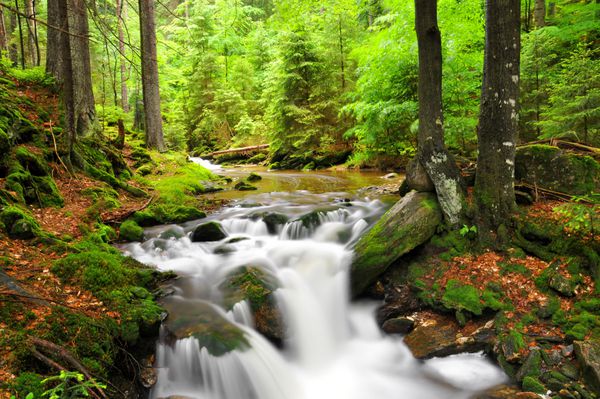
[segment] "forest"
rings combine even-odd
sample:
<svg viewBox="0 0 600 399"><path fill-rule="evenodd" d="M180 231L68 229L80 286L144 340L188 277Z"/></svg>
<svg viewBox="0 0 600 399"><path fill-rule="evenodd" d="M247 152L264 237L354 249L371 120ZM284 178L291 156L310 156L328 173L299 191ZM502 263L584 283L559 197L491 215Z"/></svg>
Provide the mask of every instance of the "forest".
<svg viewBox="0 0 600 399"><path fill-rule="evenodd" d="M414 357L429 365L435 358L483 351L503 377L477 389L452 394L465 399L549 398L600 398L600 4L593 0L51 0L0 0L0 399L132 398L299 399L343 398L364 399L370 390L314 396L291 386L276 392L279 382L304 379L275 376L276 383L250 371L259 367L242 356L263 347L256 340L266 339L270 352L257 357L284 360L265 369L309 369L301 337L337 330L338 326L306 331L300 325L315 325L343 314L351 325L358 302L379 301L374 317L385 342L400 335ZM297 322L299 308L284 293L297 288L282 270L317 252L323 257L297 267L300 273L337 257L342 249L353 256L335 267L349 286L314 299L329 315ZM435 390L440 380L420 371L428 391L403 391L408 399L452 397ZM185 362L202 368L202 384L189 388L196 376L174 377ZM199 359L178 351L187 339L195 340ZM352 329L331 342L365 338ZM289 240L307 244L302 256L293 251ZM323 275L312 291L321 294L330 275ZM289 249L263 253L275 236L280 247ZM213 259L228 273L211 270ZM251 316L239 316L241 302ZM243 372L226 362L232 356ZM325 249L320 244L332 242L340 247ZM190 260L201 272L191 274Z"/></svg>

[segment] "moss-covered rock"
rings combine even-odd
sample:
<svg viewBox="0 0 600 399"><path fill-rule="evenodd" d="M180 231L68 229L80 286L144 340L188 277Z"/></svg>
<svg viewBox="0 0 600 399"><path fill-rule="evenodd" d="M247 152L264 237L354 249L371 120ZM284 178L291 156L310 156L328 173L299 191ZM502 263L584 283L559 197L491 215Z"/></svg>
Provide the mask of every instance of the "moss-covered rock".
<svg viewBox="0 0 600 399"><path fill-rule="evenodd" d="M540 187L573 195L583 195L595 192L600 192L600 164L591 157L568 152L553 146L537 144L517 148L515 166L515 179Z"/></svg>
<svg viewBox="0 0 600 399"><path fill-rule="evenodd" d="M254 186L250 184L245 181L241 181L237 183L236 183L234 187L236 190L241 191L252 191L257 190L257 187Z"/></svg>
<svg viewBox="0 0 600 399"><path fill-rule="evenodd" d="M144 232L143 228L138 225L134 220L127 220L121 224L119 231L119 238L124 241L142 241L144 237Z"/></svg>
<svg viewBox="0 0 600 399"><path fill-rule="evenodd" d="M24 147L18 147L15 152L15 157L25 170L29 171L32 175L37 176L44 176L48 175L49 171L48 164L43 158L43 156L32 153L31 151Z"/></svg>
<svg viewBox="0 0 600 399"><path fill-rule="evenodd" d="M229 275L225 281L221 284L221 288L224 292L225 308L230 309L237 303L245 300L249 303L254 317L255 326L256 330L272 341L280 343L284 338L284 327L283 318L277 306L275 298L273 294L277 287L275 281L258 268L250 266L241 268Z"/></svg>
<svg viewBox="0 0 600 399"><path fill-rule="evenodd" d="M36 220L20 207L14 206L11 206L4 208L0 214L0 220L4 226L9 237L17 239L30 239L41 235L41 230L39 225Z"/></svg>
<svg viewBox="0 0 600 399"><path fill-rule="evenodd" d="M195 207L171 203L169 204L162 203L153 205L142 211L135 212L132 219L142 227L148 227L162 224L175 223L182 223L193 220L201 219L206 217L206 213Z"/></svg>
<svg viewBox="0 0 600 399"><path fill-rule="evenodd" d="M192 234L192 242L200 242L219 241L227 237L227 234L219 222L213 221L206 223L202 224L196 227Z"/></svg>
<svg viewBox="0 0 600 399"><path fill-rule="evenodd" d="M249 176L246 179L246 181L250 182L254 182L262 180L262 177L258 174L254 172L251 172Z"/></svg>
<svg viewBox="0 0 600 399"><path fill-rule="evenodd" d="M442 222L442 215L434 194L428 193L419 193L412 191L390 209L371 230L360 239L355 248L355 254L351 269L352 294L357 296L382 273L387 269L389 265L403 255L430 239L433 235L437 227Z"/></svg>
<svg viewBox="0 0 600 399"><path fill-rule="evenodd" d="M574 342L574 350L583 372L583 375L586 381L596 392L600 392L600 340L591 340L589 341L578 341Z"/></svg>

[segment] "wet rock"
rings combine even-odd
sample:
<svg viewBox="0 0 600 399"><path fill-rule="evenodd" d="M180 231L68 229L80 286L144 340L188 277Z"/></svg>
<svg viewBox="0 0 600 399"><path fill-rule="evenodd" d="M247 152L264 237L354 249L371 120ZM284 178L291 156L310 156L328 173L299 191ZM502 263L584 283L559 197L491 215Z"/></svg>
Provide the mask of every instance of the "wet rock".
<svg viewBox="0 0 600 399"><path fill-rule="evenodd" d="M415 320L405 317L396 318L390 319L384 322L382 328L383 331L388 334L407 334L413 330L415 324Z"/></svg>
<svg viewBox="0 0 600 399"><path fill-rule="evenodd" d="M416 293L412 290L410 286L405 284L391 288L391 289L385 292L384 303L377 311L377 320L379 325L383 325L386 320L398 317L398 316L407 315L412 313L420 308L420 303Z"/></svg>
<svg viewBox="0 0 600 399"><path fill-rule="evenodd" d="M596 392L600 392L600 340L591 340L587 341L574 341L574 350L578 361L581 367L583 376L585 380Z"/></svg>
<svg viewBox="0 0 600 399"><path fill-rule="evenodd" d="M442 216L435 195L430 193L418 193L414 191L405 196L386 213L369 232L364 235L355 246L355 254L351 269L352 294L356 296L377 279L388 267L393 262L403 255L429 240L442 220Z"/></svg>
<svg viewBox="0 0 600 399"><path fill-rule="evenodd" d="M235 184L234 188L239 191L253 191L258 189L258 188L244 181L241 181L236 184Z"/></svg>
<svg viewBox="0 0 600 399"><path fill-rule="evenodd" d="M386 179L394 179L399 177L400 176L396 173L390 173L385 175L381 178Z"/></svg>
<svg viewBox="0 0 600 399"><path fill-rule="evenodd" d="M578 367L574 364L569 362L565 364L560 368L560 372L567 377L573 380L578 380L580 375L580 373Z"/></svg>
<svg viewBox="0 0 600 399"><path fill-rule="evenodd" d="M222 245L214 249L214 254L221 255L227 255L232 253L236 251L236 248L230 245Z"/></svg>
<svg viewBox="0 0 600 399"><path fill-rule="evenodd" d="M528 393L521 392L521 390L513 386L502 385L488 390L482 393L476 395L471 399L523 399L532 398L539 399L539 396L535 394L533 397Z"/></svg>
<svg viewBox="0 0 600 399"><path fill-rule="evenodd" d="M434 192L435 188L425 169L421 164L415 157L411 160L407 166L406 175L406 183L408 188L420 192Z"/></svg>
<svg viewBox="0 0 600 399"><path fill-rule="evenodd" d="M600 164L591 157L568 152L557 147L537 144L516 148L515 175L517 180L539 187L573 195L581 195L600 191Z"/></svg>
<svg viewBox="0 0 600 399"><path fill-rule="evenodd" d="M157 383L158 377L156 369L153 366L154 360L154 356L152 355L147 357L140 362L140 371L139 378L140 382L143 387L148 389L153 387Z"/></svg>
<svg viewBox="0 0 600 399"><path fill-rule="evenodd" d="M192 242L204 242L219 241L227 237L227 235L224 230L220 223L214 221L212 222L204 223L195 228L192 234Z"/></svg>
<svg viewBox="0 0 600 399"><path fill-rule="evenodd" d="M265 213L260 216L267 227L269 234L276 234L281 226L285 225L289 221L289 217L283 214L277 213Z"/></svg>
<svg viewBox="0 0 600 399"><path fill-rule="evenodd" d="M254 172L251 172L249 176L246 179L246 181L250 182L254 182L262 180L262 177L258 174Z"/></svg>
<svg viewBox="0 0 600 399"><path fill-rule="evenodd" d="M528 356L516 375L516 380L521 381L530 376L539 377L541 373L542 358L540 350L531 350Z"/></svg>
<svg viewBox="0 0 600 399"><path fill-rule="evenodd" d="M424 359L447 356L454 354L469 352L477 352L491 347L495 339L495 334L493 330L493 322L489 322L485 325L481 327L468 336L464 336L460 333L459 328L455 321L449 318L440 319L435 320L431 319L418 325L412 332L405 336L404 341L416 358L420 359Z"/></svg>
<svg viewBox="0 0 600 399"><path fill-rule="evenodd" d="M207 303L196 303L193 309L182 307L179 302L173 301L164 305L171 314L177 314L177 318L167 318L163 324L166 328L168 336L174 339L180 339L193 337L198 341L200 348L205 347L212 356L222 356L231 351L238 349L243 350L249 347L249 345L243 331L229 321L216 311L214 307Z"/></svg>
<svg viewBox="0 0 600 399"><path fill-rule="evenodd" d="M561 274L557 272L553 273L548 282L549 286L560 294L567 297L571 297L575 295L576 284Z"/></svg>
<svg viewBox="0 0 600 399"><path fill-rule="evenodd" d="M185 232L183 228L179 226L173 226L160 233L158 237L162 239L177 239L181 238L185 236Z"/></svg>
<svg viewBox="0 0 600 399"><path fill-rule="evenodd" d="M224 295L225 308L231 309L236 303L246 300L249 304L253 314L255 325L255 329L264 336L279 345L283 340L285 336L285 329L283 317L278 307L273 293L277 288L276 282L260 269L256 267L246 266L230 274L227 278L221 285Z"/></svg>

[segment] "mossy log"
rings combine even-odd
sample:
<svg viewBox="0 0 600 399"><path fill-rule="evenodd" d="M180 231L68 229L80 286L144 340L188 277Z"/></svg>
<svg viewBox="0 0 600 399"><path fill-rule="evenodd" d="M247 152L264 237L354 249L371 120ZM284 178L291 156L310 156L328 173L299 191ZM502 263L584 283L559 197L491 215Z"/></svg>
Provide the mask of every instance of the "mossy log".
<svg viewBox="0 0 600 399"><path fill-rule="evenodd" d="M352 292L354 296L358 295L392 264L397 259L428 240L432 237L442 220L442 214L434 193L419 193L412 191L395 204L381 219L356 245L354 258L351 268L351 276Z"/></svg>

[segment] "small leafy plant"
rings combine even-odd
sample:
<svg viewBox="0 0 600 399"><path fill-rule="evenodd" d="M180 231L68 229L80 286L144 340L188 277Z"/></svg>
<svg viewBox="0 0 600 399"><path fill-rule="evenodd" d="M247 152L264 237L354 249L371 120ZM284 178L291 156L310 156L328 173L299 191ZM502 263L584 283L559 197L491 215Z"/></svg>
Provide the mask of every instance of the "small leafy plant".
<svg viewBox="0 0 600 399"><path fill-rule="evenodd" d="M72 399L91 396L90 395L89 391L93 389L105 389L106 385L99 383L92 379L87 381L82 373L66 371L62 370L59 375L47 378L42 381L43 384L57 382L57 385L43 393L42 397L47 397L50 399ZM34 398L28 395L26 399L32 399Z"/></svg>
<svg viewBox="0 0 600 399"><path fill-rule="evenodd" d="M472 226L464 225L463 226L459 231L460 235L471 240L475 239L477 235L478 229L477 231L477 226L473 225Z"/></svg>

